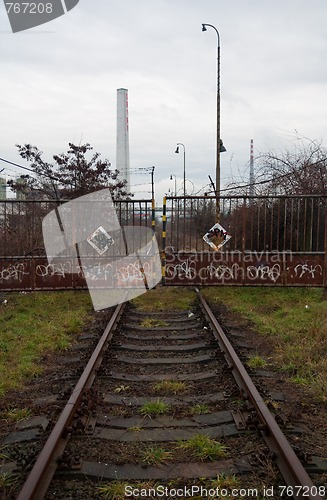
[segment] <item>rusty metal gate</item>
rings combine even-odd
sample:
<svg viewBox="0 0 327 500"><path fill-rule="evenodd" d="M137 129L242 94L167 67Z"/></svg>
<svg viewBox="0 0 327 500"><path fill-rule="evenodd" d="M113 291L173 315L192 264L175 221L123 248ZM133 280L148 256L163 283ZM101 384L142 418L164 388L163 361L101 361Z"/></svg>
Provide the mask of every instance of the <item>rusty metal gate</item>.
<svg viewBox="0 0 327 500"><path fill-rule="evenodd" d="M326 196L264 196L252 197L248 196L226 197L220 198L220 224L233 236L219 252L212 251L202 237L214 223L216 215L216 197L187 197L183 198L167 197L164 201L164 229L163 233L164 283L172 285L246 285L327 286L327 235Z"/></svg>
<svg viewBox="0 0 327 500"><path fill-rule="evenodd" d="M215 252L203 241L203 236L216 220L216 197L169 197L164 199L162 207L154 208L153 200L123 200L114 202L121 226L142 226L154 229L161 251L162 265L162 282L166 285L222 285L327 286L327 237L326 196L268 196L250 197L244 196L220 198L220 222L233 237L219 252ZM0 205L0 290L7 291L67 289L86 289L85 270L80 266L77 273L71 273L71 263L63 260L49 265L45 254L42 233L42 220L49 212L57 207L59 202L47 200L1 200ZM139 279L140 269L135 265L126 270L128 280Z"/></svg>
<svg viewBox="0 0 327 500"><path fill-rule="evenodd" d="M57 208L62 202L47 200L2 200L0 204L0 291L21 291L67 289L87 289L86 278L95 281L98 288L114 287L118 284L133 287L143 283L143 276L140 268L139 253L140 245L138 245L140 238L135 237L135 246L138 252L134 262L130 259L126 269L120 269L120 275L114 283L108 267L106 271L108 252L96 252L96 246L85 245L83 256L79 253L78 258L69 255L60 257L49 263L45 252L42 231L42 221L46 215ZM131 227L155 229L155 212L152 200L120 200L114 202L120 226L125 229ZM96 213L101 212L101 202L95 209ZM124 255L114 255L113 260L126 256L126 251ZM151 268L151 259L147 259L147 266ZM143 235L145 231L138 231L133 233Z"/></svg>

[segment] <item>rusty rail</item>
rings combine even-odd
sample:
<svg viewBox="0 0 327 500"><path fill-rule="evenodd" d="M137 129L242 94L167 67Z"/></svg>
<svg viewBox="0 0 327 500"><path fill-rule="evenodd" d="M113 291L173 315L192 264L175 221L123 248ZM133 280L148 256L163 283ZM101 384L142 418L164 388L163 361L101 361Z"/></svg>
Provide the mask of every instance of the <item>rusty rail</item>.
<svg viewBox="0 0 327 500"><path fill-rule="evenodd" d="M324 499L319 495L311 494L314 489L314 485L297 456L267 407L229 341L205 300L197 288L196 290L201 306L208 321L211 325L215 336L225 356L227 362L232 370L232 373L239 386L244 393L250 400L258 415L260 420L259 430L270 450L274 453L276 462L284 479L290 487L301 487L301 491L309 491L305 498L312 499Z"/></svg>
<svg viewBox="0 0 327 500"><path fill-rule="evenodd" d="M27 479L18 495L17 500L41 500L44 496L51 481L57 467L57 460L62 454L68 442L70 435L70 426L85 390L89 389L92 385L95 375L95 371L101 364L101 357L105 348L112 337L114 329L123 311L124 303L117 306L104 332L86 366L59 418Z"/></svg>
<svg viewBox="0 0 327 500"><path fill-rule="evenodd" d="M307 492L305 496L310 500L323 500L319 494L314 494L315 488L311 480L288 441L268 409L222 329L199 290L196 288L197 295L203 311L210 325L235 379L245 397L256 411L258 421L257 428L269 448L273 452L276 462L287 485L296 491L300 489ZM70 427L79 404L84 393L92 384L95 377L95 372L101 363L101 356L105 348L112 337L113 330L123 311L124 304L120 304L116 309L101 338L60 417L49 437L22 489L16 500L42 500L45 495L57 467L57 460L61 457L69 439L71 431Z"/></svg>

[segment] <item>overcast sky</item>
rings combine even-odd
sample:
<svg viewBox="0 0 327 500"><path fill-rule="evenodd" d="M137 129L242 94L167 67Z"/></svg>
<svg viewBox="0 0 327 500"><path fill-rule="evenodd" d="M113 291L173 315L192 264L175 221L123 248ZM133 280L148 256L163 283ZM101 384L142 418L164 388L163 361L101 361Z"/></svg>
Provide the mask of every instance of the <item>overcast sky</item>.
<svg viewBox="0 0 327 500"><path fill-rule="evenodd" d="M80 143L88 142L115 166L116 156L116 92L118 88L127 88L129 93L130 161L132 170L155 165L156 199L175 186L169 179L171 172L177 176L177 187L182 193L183 155L174 153L178 141L186 146L186 177L194 184L194 193L209 182L208 175L215 178L217 38L214 29L202 32L202 22L214 25L220 33L221 57L221 136L228 151L221 155L221 169L222 187L231 180L249 180L250 139L254 139L255 154L273 149L278 151L293 148L297 134L326 143L327 93L327 0L181 0L80 0L79 4L67 14L39 27L19 33L12 34L3 2L0 6L0 157L28 166L18 155L15 144L31 143L43 151L45 159L51 160L51 155L66 151L69 142ZM150 184L134 187L135 197L150 197ZM134 184L150 182L150 173L131 176ZM6 176L23 172L0 162ZM191 182L187 181L187 192L191 194L193 189Z"/></svg>

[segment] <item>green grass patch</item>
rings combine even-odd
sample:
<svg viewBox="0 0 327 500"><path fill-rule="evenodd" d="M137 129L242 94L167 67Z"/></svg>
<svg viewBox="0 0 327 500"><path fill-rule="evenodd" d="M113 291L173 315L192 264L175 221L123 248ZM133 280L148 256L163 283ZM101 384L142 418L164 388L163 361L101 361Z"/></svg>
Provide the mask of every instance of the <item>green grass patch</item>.
<svg viewBox="0 0 327 500"><path fill-rule="evenodd" d="M294 382L305 386L321 401L327 401L327 303L323 295L323 289L313 288L266 288L216 287L204 289L203 294L210 303L222 303L248 320L254 325L258 333L267 336L267 342L271 342L272 350L271 355L275 366L288 373Z"/></svg>
<svg viewBox="0 0 327 500"><path fill-rule="evenodd" d="M9 421L15 422L19 422L25 420L27 420L31 415L31 411L27 408L9 408L0 414L2 419L3 418Z"/></svg>
<svg viewBox="0 0 327 500"><path fill-rule="evenodd" d="M4 472L6 473L0 473L0 495L1 493L3 499L10 498L12 493L16 486L19 480L19 476L15 474Z"/></svg>
<svg viewBox="0 0 327 500"><path fill-rule="evenodd" d="M148 496L146 492L148 490L151 488L156 488L157 486L156 482L152 481L131 483L130 481L128 482L115 480L108 483L103 483L96 487L97 493L99 494L95 497L103 498L106 500L125 500L128 498L135 498L135 496L132 496L134 490L137 490L141 493L137 496L140 498L144 498L145 496L149 498L155 498L152 496Z"/></svg>
<svg viewBox="0 0 327 500"><path fill-rule="evenodd" d="M151 401L147 402L139 408L139 413L144 416L153 417L164 414L169 412L170 408L169 405L162 401L159 400L155 401Z"/></svg>
<svg viewBox="0 0 327 500"><path fill-rule="evenodd" d="M123 500L126 498L125 494L126 488L129 484L130 483L119 481L113 481L110 483L104 484L97 486L97 490L100 496L105 499L110 500Z"/></svg>
<svg viewBox="0 0 327 500"><path fill-rule="evenodd" d="M161 447L158 447L150 446L143 451L141 455L141 459L143 464L146 465L157 465L164 464L169 461L172 460L173 454L170 452Z"/></svg>
<svg viewBox="0 0 327 500"><path fill-rule="evenodd" d="M248 359L247 364L250 368L255 369L265 368L267 366L267 362L259 355L253 355Z"/></svg>
<svg viewBox="0 0 327 500"><path fill-rule="evenodd" d="M150 290L146 293L132 300L132 302L136 308L142 311L154 311L185 310L190 309L195 300L194 292L192 288L176 287L166 287L158 286L157 288Z"/></svg>
<svg viewBox="0 0 327 500"><path fill-rule="evenodd" d="M46 354L55 351L68 349L76 334L80 332L87 319L92 308L91 300L87 292L55 292L20 294L8 295L6 305L0 303L0 395L11 389L18 388L30 379L42 373L42 365L39 359Z"/></svg>
<svg viewBox="0 0 327 500"><path fill-rule="evenodd" d="M208 405L203 403L198 403L190 408L190 411L192 415L200 415L209 413L210 410Z"/></svg>
<svg viewBox="0 0 327 500"><path fill-rule="evenodd" d="M180 443L179 447L186 450L191 453L192 457L202 460L217 460L226 457L227 453L227 449L223 444L218 441L212 439L206 435L196 434L189 439Z"/></svg>
<svg viewBox="0 0 327 500"><path fill-rule="evenodd" d="M214 479L211 479L209 483L211 488L217 489L240 489L241 485L240 480L237 476L233 475L228 475L224 473L222 473L216 476L218 477Z"/></svg>

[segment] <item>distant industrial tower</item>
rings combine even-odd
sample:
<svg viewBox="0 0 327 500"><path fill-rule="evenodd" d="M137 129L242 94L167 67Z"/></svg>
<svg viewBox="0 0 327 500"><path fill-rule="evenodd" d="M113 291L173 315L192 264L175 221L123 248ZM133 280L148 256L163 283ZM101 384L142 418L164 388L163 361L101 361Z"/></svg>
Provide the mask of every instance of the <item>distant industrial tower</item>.
<svg viewBox="0 0 327 500"><path fill-rule="evenodd" d="M254 174L254 162L253 143L253 139L251 139L250 148L250 196L254 196L254 181L255 183Z"/></svg>
<svg viewBox="0 0 327 500"><path fill-rule="evenodd" d="M127 181L126 188L127 192L130 193L130 169L129 146L129 135L128 112L128 90L122 88L117 90L117 131L116 154L116 168L119 172L119 179Z"/></svg>
<svg viewBox="0 0 327 500"><path fill-rule="evenodd" d="M6 198L6 179L2 178L0 178L0 200L5 200Z"/></svg>

